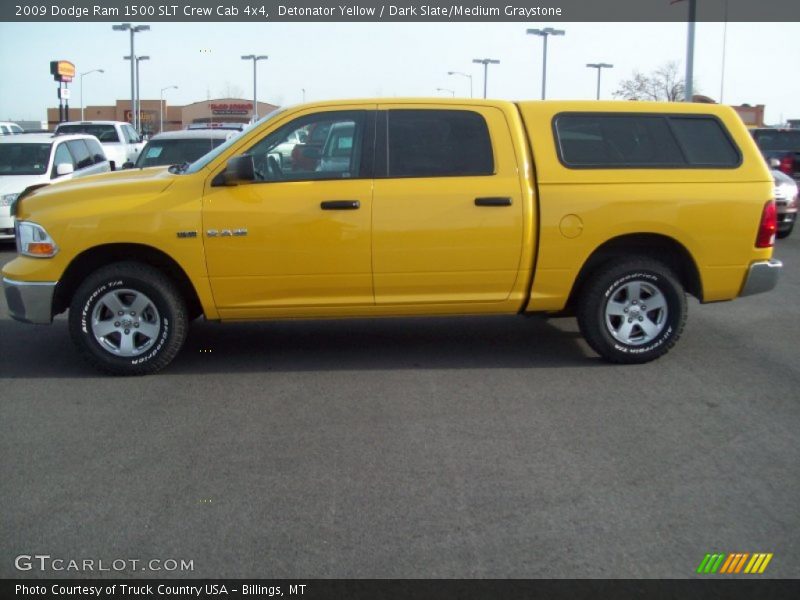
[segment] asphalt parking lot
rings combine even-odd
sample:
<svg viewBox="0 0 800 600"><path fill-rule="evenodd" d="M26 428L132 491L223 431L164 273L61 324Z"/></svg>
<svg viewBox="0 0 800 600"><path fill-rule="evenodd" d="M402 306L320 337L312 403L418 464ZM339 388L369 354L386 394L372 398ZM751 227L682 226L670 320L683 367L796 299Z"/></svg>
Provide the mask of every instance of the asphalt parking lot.
<svg viewBox="0 0 800 600"><path fill-rule="evenodd" d="M800 231L777 244L776 255L787 264L780 285L773 293L715 305L692 303L684 337L667 357L644 366L611 366L592 356L571 319L508 318L415 319L237 324L196 323L181 356L162 374L143 378L105 378L84 365L73 351L63 315L49 328L11 322L3 298L0 312L0 577L97 576L105 573L15 569L15 556L44 554L64 560L192 560L193 571L143 572L127 566L115 576L370 578L690 577L708 552L774 552L766 577L800 577L800 365ZM13 258L11 245L0 247L1 263Z"/></svg>

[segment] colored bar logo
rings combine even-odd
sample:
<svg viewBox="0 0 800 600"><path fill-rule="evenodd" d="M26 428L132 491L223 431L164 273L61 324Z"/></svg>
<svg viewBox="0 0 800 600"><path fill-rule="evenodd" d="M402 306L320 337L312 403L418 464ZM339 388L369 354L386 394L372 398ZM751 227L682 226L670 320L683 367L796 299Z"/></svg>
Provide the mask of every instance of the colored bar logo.
<svg viewBox="0 0 800 600"><path fill-rule="evenodd" d="M727 554L721 553L715 553L713 554L706 554L696 571L699 574L762 574L766 569L773 556L773 553L731 553Z"/></svg>

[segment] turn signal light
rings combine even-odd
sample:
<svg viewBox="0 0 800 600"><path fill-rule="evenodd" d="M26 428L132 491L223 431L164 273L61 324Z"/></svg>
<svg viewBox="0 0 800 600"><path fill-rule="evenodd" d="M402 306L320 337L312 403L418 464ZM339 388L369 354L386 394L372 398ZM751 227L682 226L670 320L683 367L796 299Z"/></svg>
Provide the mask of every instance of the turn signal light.
<svg viewBox="0 0 800 600"><path fill-rule="evenodd" d="M54 244L45 242L32 242L27 244L27 250L28 254L39 256L44 256L48 257L54 255L56 251L56 248Z"/></svg>

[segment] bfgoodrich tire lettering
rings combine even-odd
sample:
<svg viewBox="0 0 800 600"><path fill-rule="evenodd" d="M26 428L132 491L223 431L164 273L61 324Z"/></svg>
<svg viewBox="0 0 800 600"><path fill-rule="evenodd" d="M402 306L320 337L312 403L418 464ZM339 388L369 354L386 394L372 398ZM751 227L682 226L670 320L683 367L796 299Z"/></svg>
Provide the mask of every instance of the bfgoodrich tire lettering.
<svg viewBox="0 0 800 600"><path fill-rule="evenodd" d="M617 261L607 265L590 277L579 298L577 314L581 332L590 346L604 358L612 362L631 364L649 362L667 353L677 341L683 329L687 313L686 297L682 286L670 269L658 261L643 258Z"/></svg>
<svg viewBox="0 0 800 600"><path fill-rule="evenodd" d="M70 334L80 353L91 365L110 373L120 375L142 375L157 372L169 364L178 353L185 339L188 319L184 301L174 284L160 271L148 265L134 262L120 262L102 268L90 275L77 290L72 300L69 313Z"/></svg>

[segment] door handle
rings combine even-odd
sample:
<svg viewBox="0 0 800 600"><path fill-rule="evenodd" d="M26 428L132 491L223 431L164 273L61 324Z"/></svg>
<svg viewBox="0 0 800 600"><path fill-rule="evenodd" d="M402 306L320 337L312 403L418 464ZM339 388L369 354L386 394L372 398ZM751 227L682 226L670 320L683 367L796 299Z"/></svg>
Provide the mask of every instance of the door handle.
<svg viewBox="0 0 800 600"><path fill-rule="evenodd" d="M480 198L476 198L474 202L475 206L494 207L503 207L512 205L512 199L509 197L482 197Z"/></svg>
<svg viewBox="0 0 800 600"><path fill-rule="evenodd" d="M321 202L320 206L322 210L354 210L360 208L360 202L357 200L329 200Z"/></svg>

